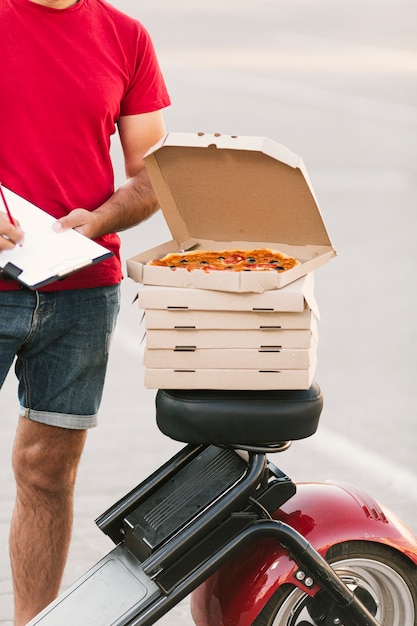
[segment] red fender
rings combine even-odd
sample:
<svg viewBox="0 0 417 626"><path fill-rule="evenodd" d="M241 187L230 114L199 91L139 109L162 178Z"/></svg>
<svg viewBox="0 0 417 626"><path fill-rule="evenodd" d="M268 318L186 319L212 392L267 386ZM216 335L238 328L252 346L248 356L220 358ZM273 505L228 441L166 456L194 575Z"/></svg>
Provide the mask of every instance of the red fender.
<svg viewBox="0 0 417 626"><path fill-rule="evenodd" d="M290 525L307 539L321 555L325 555L331 546L345 541L360 540L382 543L401 552L417 564L417 539L401 521L362 490L336 482L297 484L297 493L272 516ZM192 594L191 607L193 618L197 626L251 626L256 617L277 589L285 583L302 586L294 576L298 568L285 550L271 538L252 542L234 556Z"/></svg>

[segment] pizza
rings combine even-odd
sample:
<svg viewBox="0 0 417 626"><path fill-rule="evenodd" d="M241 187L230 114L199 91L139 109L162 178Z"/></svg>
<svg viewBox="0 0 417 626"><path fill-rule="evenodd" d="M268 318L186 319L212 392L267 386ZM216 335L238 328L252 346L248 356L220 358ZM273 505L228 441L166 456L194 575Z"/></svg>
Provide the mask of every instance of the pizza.
<svg viewBox="0 0 417 626"><path fill-rule="evenodd" d="M197 270L202 270L206 272L217 271L269 271L282 272L291 269L300 263L298 260L282 252L272 250L268 248L261 248L263 249L234 250L212 251L214 250L199 250L177 253L171 253L159 259L155 259L148 262L148 265L163 267L167 267L173 270L180 268L190 271Z"/></svg>

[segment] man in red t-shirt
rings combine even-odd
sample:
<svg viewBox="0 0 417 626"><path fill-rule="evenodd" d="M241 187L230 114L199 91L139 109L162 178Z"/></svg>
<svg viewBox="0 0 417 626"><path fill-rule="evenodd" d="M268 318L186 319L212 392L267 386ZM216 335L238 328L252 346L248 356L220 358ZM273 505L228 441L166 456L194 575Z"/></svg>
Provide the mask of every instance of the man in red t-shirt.
<svg viewBox="0 0 417 626"><path fill-rule="evenodd" d="M0 5L0 59L0 180L5 186L55 217L57 231L73 228L106 246L113 254L110 258L37 291L23 290L17 282L0 276L0 387L14 361L19 384L20 413L13 454L17 493L10 535L10 545L15 601L15 626L22 626L57 596L70 540L74 481L87 430L95 424L105 376L109 341L118 311L121 274L118 231L140 223L154 212L158 206L143 164L143 156L165 133L162 109L169 105L169 98L148 33L139 22L128 17L103 0L1 0ZM109 141L117 128L122 141L127 181L115 191ZM0 207L0 253L25 240L20 226L14 227Z"/></svg>

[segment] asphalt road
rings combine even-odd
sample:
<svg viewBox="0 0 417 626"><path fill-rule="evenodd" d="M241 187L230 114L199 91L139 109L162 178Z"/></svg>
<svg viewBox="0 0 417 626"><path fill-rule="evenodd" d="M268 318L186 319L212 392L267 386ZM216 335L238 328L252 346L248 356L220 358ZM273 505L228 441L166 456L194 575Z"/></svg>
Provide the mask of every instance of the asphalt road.
<svg viewBox="0 0 417 626"><path fill-rule="evenodd" d="M152 33L174 103L165 115L169 131L198 131L270 137L303 156L337 257L316 272L316 294L321 313L317 378L325 393L325 409L317 436L296 446L283 459L301 479L307 475L321 479L333 476L361 483L395 509L415 530L416 478L416 404L414 396L417 359L415 254L416 240L417 91L415 78L417 71L417 7L413 1L356 1L349 3L300 0L236 0L204 2L158 0L148 3L119 0L119 7L139 17ZM127 257L171 237L159 215L154 221L124 236L124 252Z"/></svg>
<svg viewBox="0 0 417 626"><path fill-rule="evenodd" d="M392 509L417 533L416 403L414 398L416 369L416 282L415 277L417 125L417 6L413 0L352 0L347 4L330 0L210 0L153 0L149 2L118 0L112 3L142 20L152 34L174 103L166 113L167 129L175 131L267 136L285 145L303 157L329 233L338 256L316 272L316 295L321 313L317 380L324 391L325 405L317 435L293 445L289 451L273 460L297 481L335 479L361 486ZM153 417L154 392L143 388L141 315L133 301L138 286L128 279L124 280L122 310L115 338L99 427L91 432L80 468L75 507L75 529L63 586L75 579L112 547L94 526L93 519L180 447L157 432ZM9 459L17 410L14 380L11 373L0 397L3 434L0 444L0 625L12 625L11 588L6 543L14 490ZM142 226L122 234L124 260L171 237L160 213ZM161 624L191 625L186 602L162 620ZM113 148L117 181L124 180L121 153L116 140Z"/></svg>

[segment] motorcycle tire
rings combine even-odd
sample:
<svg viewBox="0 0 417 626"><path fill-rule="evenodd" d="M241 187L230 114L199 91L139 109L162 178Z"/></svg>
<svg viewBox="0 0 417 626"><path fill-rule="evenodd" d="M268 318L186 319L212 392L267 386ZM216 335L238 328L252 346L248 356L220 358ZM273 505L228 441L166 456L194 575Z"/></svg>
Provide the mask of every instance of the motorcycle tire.
<svg viewBox="0 0 417 626"><path fill-rule="evenodd" d="M381 544L361 541L353 541L334 545L326 555L326 559L349 587L357 593L366 595L376 609L375 619L383 626L417 626L417 566L406 557L392 548ZM300 589L291 585L283 585L274 594L257 617L252 626L318 626L308 611L309 605L311 610L312 599Z"/></svg>

